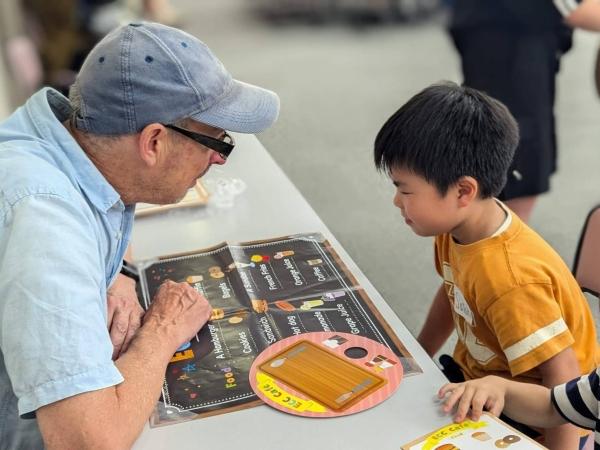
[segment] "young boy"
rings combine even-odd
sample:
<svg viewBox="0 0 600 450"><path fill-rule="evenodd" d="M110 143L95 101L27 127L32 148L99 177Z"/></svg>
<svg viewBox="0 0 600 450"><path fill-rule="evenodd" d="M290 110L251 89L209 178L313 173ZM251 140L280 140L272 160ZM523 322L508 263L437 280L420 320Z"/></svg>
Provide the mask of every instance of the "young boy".
<svg viewBox="0 0 600 450"><path fill-rule="evenodd" d="M595 430L595 450L600 450L600 367L586 376L574 379L551 389L534 384L513 382L496 376L490 376L458 384L448 383L439 390L439 397L445 399L443 408L445 412L450 412L458 401L454 418L458 423L469 417L478 422L484 408L497 416L503 411L514 419L526 424L539 427L555 426L566 423L572 423L587 429Z"/></svg>
<svg viewBox="0 0 600 450"><path fill-rule="evenodd" d="M443 279L418 340L432 357L455 329L459 338L453 356L457 369L452 381L480 378L490 374L551 387L588 372L600 362L593 319L585 298L566 265L547 243L495 198L505 184L508 169L519 139L517 123L504 105L478 91L450 83L432 85L414 96L385 123L376 138L374 155L377 168L388 173L396 187L394 202L413 231L420 236L435 236L435 259L437 271ZM562 450L577 448L580 431L570 424L545 430L546 446Z"/></svg>

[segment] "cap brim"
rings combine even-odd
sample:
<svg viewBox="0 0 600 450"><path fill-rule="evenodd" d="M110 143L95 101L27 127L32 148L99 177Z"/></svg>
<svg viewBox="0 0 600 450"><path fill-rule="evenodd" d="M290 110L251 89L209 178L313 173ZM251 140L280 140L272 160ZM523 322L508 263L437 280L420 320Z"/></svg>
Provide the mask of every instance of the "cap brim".
<svg viewBox="0 0 600 450"><path fill-rule="evenodd" d="M270 127L277 119L279 112L279 97L274 92L236 80L232 80L232 87L228 93L214 105L208 109L191 117L192 119L229 131L244 133L258 133Z"/></svg>

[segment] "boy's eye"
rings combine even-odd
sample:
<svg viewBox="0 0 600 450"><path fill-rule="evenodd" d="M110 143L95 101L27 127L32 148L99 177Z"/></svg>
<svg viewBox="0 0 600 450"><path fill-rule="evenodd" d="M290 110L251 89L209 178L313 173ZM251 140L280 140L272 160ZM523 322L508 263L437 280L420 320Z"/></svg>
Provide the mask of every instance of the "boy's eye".
<svg viewBox="0 0 600 450"><path fill-rule="evenodd" d="M400 193L403 195L408 195L412 194L411 192L401 191Z"/></svg>

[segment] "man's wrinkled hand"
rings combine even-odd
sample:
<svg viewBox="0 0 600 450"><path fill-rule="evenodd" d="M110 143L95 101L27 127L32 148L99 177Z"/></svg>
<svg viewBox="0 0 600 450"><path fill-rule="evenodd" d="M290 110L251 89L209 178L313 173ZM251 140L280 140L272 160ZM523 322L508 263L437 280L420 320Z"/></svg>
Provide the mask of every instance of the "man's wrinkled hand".
<svg viewBox="0 0 600 450"><path fill-rule="evenodd" d="M178 283L168 280L163 282L155 296L144 318L144 327L148 326L156 331L163 330L165 337L173 348L173 351L185 342L193 338L209 319L212 309L206 298L186 283Z"/></svg>
<svg viewBox="0 0 600 450"><path fill-rule="evenodd" d="M121 274L120 273L108 291L107 297L108 313L108 326L111 339L113 346L113 353L112 357L115 361L120 355L126 351L135 333L140 327L144 311L139 302L136 291L136 284L134 280Z"/></svg>

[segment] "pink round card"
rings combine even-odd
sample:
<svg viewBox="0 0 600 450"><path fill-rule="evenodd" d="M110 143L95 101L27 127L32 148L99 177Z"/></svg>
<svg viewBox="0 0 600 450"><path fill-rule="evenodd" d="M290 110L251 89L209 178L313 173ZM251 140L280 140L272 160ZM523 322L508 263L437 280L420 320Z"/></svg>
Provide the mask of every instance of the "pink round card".
<svg viewBox="0 0 600 450"><path fill-rule="evenodd" d="M365 337L345 333L329 332L313 332L290 337L282 340L268 347L255 360L250 371L250 382L254 391L267 405L287 413L308 417L334 417L352 414L368 409L386 400L398 387L403 375L403 369L398 357L386 346Z"/></svg>

